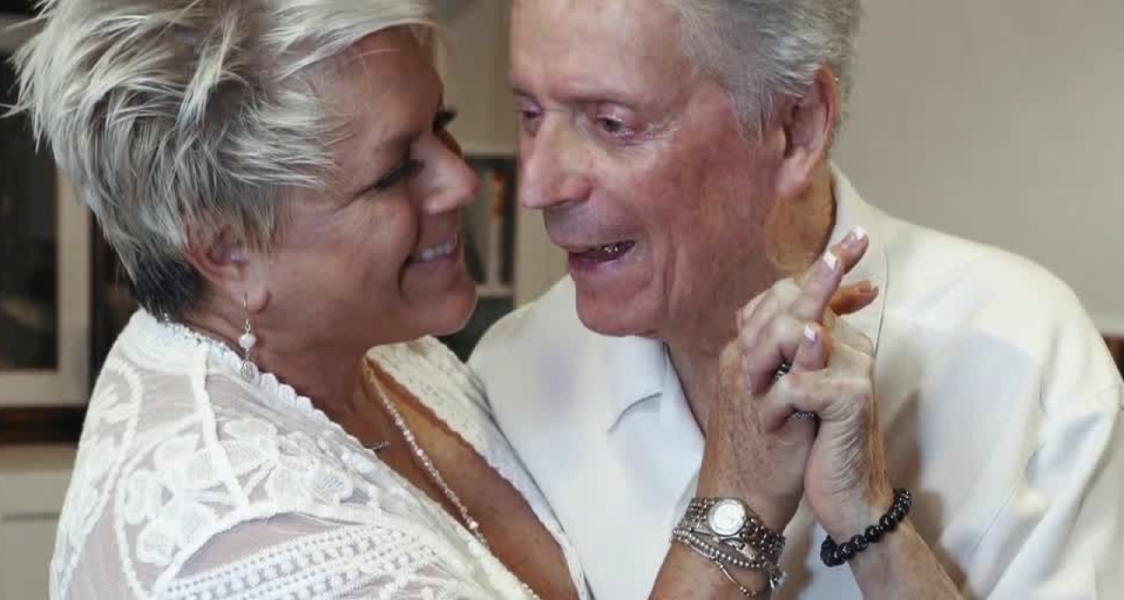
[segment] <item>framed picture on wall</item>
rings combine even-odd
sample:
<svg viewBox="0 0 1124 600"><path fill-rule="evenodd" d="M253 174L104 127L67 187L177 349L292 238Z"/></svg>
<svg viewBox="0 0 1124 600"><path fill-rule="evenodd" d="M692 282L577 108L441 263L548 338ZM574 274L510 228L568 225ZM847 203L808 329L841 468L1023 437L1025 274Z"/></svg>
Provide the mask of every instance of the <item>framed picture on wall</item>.
<svg viewBox="0 0 1124 600"><path fill-rule="evenodd" d="M1113 356L1122 375L1124 375L1124 337L1106 337L1110 352Z"/></svg>
<svg viewBox="0 0 1124 600"><path fill-rule="evenodd" d="M37 148L26 118L0 119L0 280L0 408L82 406L88 398L90 310L89 220L86 209L76 200L70 186L60 176L46 147ZM8 61L15 49L34 32L28 26L11 27L25 23L27 15L0 12L0 106L15 102L15 73Z"/></svg>

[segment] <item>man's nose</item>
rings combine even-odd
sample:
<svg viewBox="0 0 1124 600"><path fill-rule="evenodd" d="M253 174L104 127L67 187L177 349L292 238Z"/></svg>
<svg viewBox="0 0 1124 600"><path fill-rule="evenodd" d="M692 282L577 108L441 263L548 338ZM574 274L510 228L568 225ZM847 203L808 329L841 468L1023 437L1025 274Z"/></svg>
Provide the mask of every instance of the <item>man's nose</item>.
<svg viewBox="0 0 1124 600"><path fill-rule="evenodd" d="M524 133L520 144L521 188L519 196L522 206L531 209L546 210L584 201L590 194L590 170L584 146L576 133L568 131L564 124L557 122L544 124L534 137Z"/></svg>

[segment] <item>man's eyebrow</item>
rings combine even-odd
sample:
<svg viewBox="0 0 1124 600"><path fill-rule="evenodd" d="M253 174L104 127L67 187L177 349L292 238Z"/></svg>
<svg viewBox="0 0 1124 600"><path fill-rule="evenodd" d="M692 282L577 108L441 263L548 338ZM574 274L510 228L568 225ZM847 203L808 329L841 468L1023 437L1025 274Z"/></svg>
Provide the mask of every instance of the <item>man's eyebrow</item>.
<svg viewBox="0 0 1124 600"><path fill-rule="evenodd" d="M589 88L588 90L577 90L564 94L561 99L563 103L573 105L591 105L605 103L617 104L628 107L641 108L645 105L637 96L623 94L618 91L602 90L595 91ZM512 86L511 92L516 98L534 99L535 95L525 91L517 86Z"/></svg>

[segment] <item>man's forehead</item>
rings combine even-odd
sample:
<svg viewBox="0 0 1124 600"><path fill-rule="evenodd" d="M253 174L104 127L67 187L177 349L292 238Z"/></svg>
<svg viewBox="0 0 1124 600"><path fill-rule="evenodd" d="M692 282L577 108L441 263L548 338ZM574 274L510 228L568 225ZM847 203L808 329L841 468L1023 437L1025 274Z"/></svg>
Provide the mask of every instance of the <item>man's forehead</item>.
<svg viewBox="0 0 1124 600"><path fill-rule="evenodd" d="M683 72L688 65L678 43L678 26L675 13L659 0L517 0L512 21L512 62L517 88L521 77L539 75L577 95L592 94L607 88L620 90L625 93L641 93L652 87L682 82Z"/></svg>
<svg viewBox="0 0 1124 600"><path fill-rule="evenodd" d="M517 35L519 28L533 28L554 38L566 37L572 34L584 35L604 41L621 40L643 41L652 37L665 43L672 40L668 35L677 35L679 14L662 0L515 0L512 11L517 25Z"/></svg>

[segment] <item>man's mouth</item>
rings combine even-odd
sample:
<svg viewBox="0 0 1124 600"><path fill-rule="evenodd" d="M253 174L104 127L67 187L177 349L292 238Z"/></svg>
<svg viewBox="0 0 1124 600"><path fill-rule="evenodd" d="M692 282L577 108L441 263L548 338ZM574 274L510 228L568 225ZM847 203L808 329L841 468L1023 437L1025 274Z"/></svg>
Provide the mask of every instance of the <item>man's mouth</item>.
<svg viewBox="0 0 1124 600"><path fill-rule="evenodd" d="M616 260L628 253L635 245L635 241L629 240L625 240L602 245L576 249L570 252L571 258L582 262L591 263L604 263Z"/></svg>
<svg viewBox="0 0 1124 600"><path fill-rule="evenodd" d="M459 240L459 235L446 242L436 245L421 249L410 257L410 264L420 264L432 262L448 258L454 254L457 248Z"/></svg>

